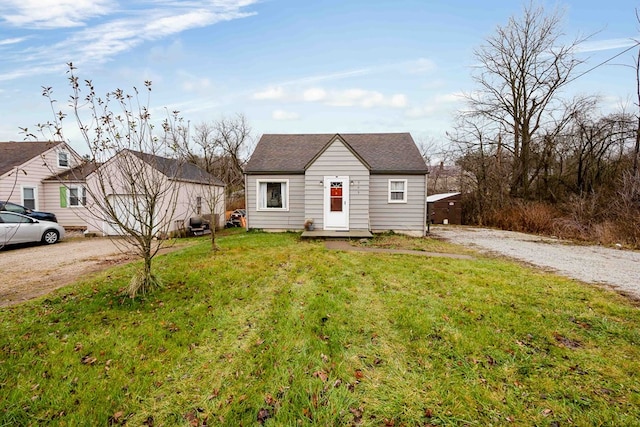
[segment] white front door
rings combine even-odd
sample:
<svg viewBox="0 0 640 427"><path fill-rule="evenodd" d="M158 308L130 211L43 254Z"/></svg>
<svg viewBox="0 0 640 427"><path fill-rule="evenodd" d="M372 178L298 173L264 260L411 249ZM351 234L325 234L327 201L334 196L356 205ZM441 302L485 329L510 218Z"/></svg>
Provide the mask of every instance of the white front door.
<svg viewBox="0 0 640 427"><path fill-rule="evenodd" d="M334 176L334 177L324 177L324 230L349 230L349 177Z"/></svg>

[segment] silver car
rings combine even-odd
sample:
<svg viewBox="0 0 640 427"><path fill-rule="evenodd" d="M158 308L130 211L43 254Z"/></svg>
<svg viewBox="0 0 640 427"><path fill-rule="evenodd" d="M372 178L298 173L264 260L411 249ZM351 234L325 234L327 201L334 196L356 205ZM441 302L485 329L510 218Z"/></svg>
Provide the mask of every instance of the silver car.
<svg viewBox="0 0 640 427"><path fill-rule="evenodd" d="M5 245L12 244L36 242L41 242L47 244L54 244L64 237L64 228L55 222L35 219L27 216L12 212L0 211L0 247Z"/></svg>

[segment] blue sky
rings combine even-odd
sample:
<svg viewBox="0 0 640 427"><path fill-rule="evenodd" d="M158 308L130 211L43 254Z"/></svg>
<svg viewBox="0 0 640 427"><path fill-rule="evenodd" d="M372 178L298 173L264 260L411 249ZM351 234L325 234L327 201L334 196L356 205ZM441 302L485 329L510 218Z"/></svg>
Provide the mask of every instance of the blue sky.
<svg viewBox="0 0 640 427"><path fill-rule="evenodd" d="M243 112L258 137L261 133L411 132L416 140L446 141L445 132L452 129L454 112L464 106L459 94L474 90L471 74L474 50L512 15L521 16L523 3L505 0L460 0L438 1L416 0L183 0L2 0L0 8L0 140L23 140L18 127L30 127L51 119L51 109L41 94L41 86L52 86L57 99L64 103L69 96L65 62L74 62L81 77L93 79L100 94L119 87L129 92L133 86L142 87L145 80L153 81L152 105L159 120L165 108L178 111L193 124ZM634 10L640 5L633 1L566 0L537 2L550 11L557 7L564 10L564 31L569 37L595 33L580 53L584 71L630 47L640 36ZM634 107L635 78L633 69L619 64L633 65L635 49L575 80L566 94L600 94L604 111ZM65 133L76 150L83 151L74 130L68 128Z"/></svg>

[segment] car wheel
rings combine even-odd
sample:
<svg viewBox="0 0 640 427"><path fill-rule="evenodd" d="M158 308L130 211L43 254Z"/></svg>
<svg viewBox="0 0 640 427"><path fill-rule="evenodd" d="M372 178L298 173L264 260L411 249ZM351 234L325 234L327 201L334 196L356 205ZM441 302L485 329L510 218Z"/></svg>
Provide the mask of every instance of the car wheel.
<svg viewBox="0 0 640 427"><path fill-rule="evenodd" d="M52 244L56 243L59 239L59 235L57 231L55 230L46 230L42 237L42 242L46 244Z"/></svg>

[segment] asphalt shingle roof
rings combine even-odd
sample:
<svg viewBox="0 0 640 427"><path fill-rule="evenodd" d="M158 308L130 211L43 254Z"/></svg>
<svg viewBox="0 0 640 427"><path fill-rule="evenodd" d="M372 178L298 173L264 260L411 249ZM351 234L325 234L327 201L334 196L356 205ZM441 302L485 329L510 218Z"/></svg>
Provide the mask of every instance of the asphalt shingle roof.
<svg viewBox="0 0 640 427"><path fill-rule="evenodd" d="M60 142L44 141L23 141L19 142L0 142L0 176L8 172L13 168L21 165L35 157L60 144Z"/></svg>
<svg viewBox="0 0 640 427"><path fill-rule="evenodd" d="M427 167L416 145L409 133L348 133L346 134L266 134L262 136L245 168L245 172L250 174L265 173L303 173L308 164L317 155L336 137L340 137L370 168L371 173L402 173L427 174Z"/></svg>
<svg viewBox="0 0 640 427"><path fill-rule="evenodd" d="M196 165L177 160L131 150L128 150L133 154L161 172L170 178L176 180L204 184L210 184L218 186L225 186L224 182L218 178L208 173Z"/></svg>

